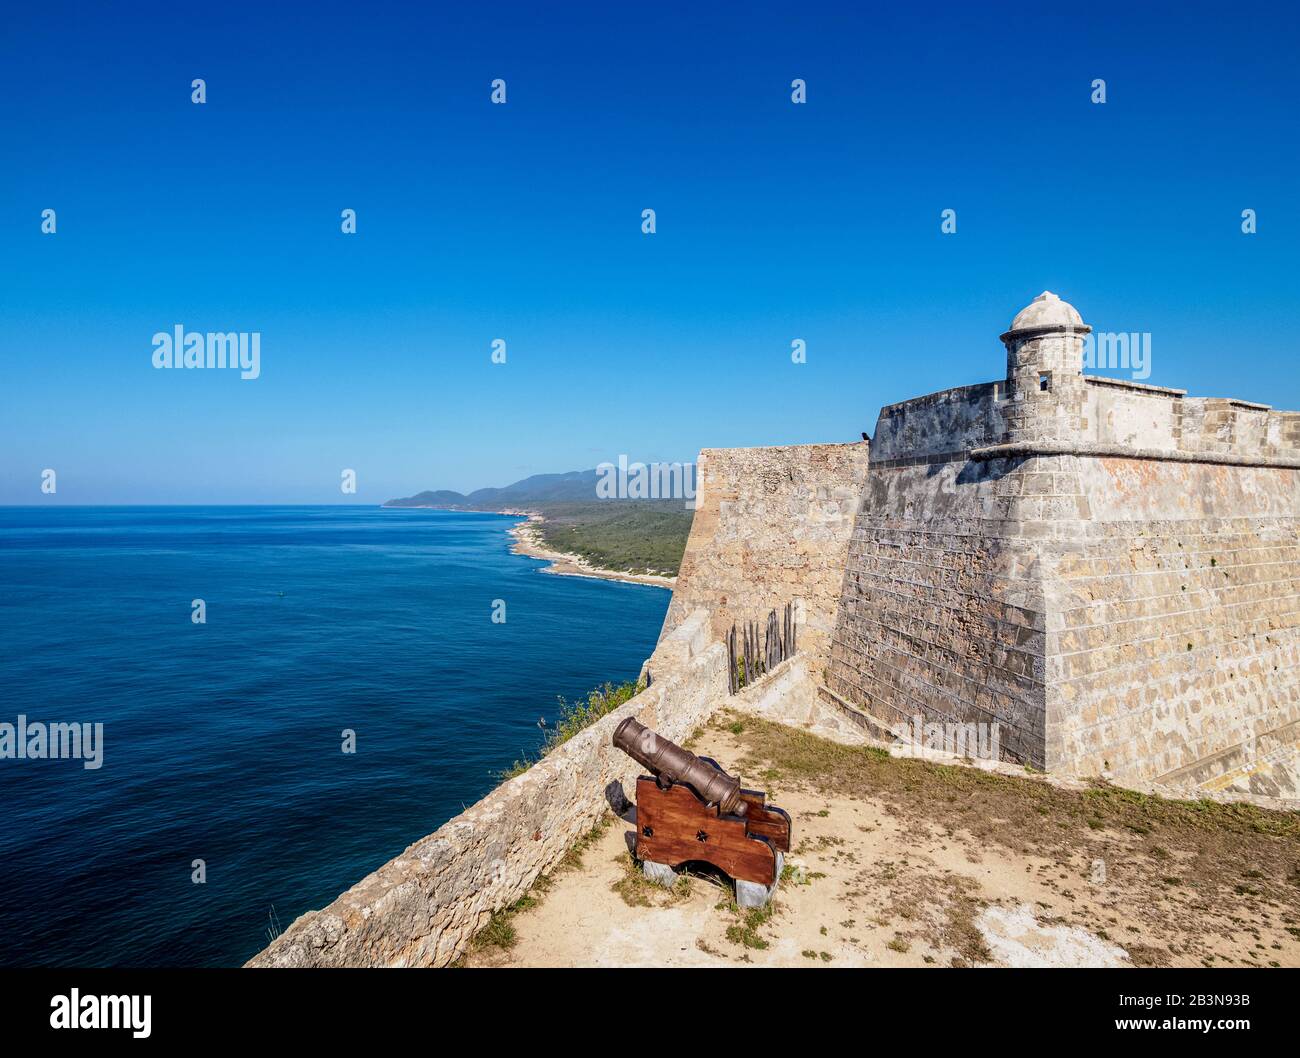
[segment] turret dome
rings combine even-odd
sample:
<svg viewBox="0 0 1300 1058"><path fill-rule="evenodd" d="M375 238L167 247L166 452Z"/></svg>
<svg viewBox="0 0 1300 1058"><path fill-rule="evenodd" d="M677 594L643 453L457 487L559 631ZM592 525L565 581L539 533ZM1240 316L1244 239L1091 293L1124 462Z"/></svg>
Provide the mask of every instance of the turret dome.
<svg viewBox="0 0 1300 1058"><path fill-rule="evenodd" d="M1050 291L1044 291L1016 315L1011 325L1009 333L1028 330L1041 331L1047 329L1057 329L1069 331L1084 331L1088 329L1082 320L1080 313L1069 303Z"/></svg>

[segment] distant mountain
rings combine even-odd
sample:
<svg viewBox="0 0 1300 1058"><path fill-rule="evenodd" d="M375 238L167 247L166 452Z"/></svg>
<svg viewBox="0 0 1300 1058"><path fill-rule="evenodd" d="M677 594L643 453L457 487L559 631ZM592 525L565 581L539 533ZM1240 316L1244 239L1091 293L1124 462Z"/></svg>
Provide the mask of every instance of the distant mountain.
<svg viewBox="0 0 1300 1058"><path fill-rule="evenodd" d="M427 490L410 497L395 499L386 502L383 506L388 507L431 507L448 508L464 504L466 499L464 494L449 490L443 490L431 491Z"/></svg>
<svg viewBox="0 0 1300 1058"><path fill-rule="evenodd" d="M503 487L478 489L468 494L447 490L427 490L409 497L388 500L383 507L421 507L486 511L523 508L543 504L596 502L597 471L591 470L534 475Z"/></svg>
<svg viewBox="0 0 1300 1058"><path fill-rule="evenodd" d="M448 490L427 490L412 496L390 500L382 506L389 508L424 508L492 512L536 511L545 517L538 529L546 546L555 551L579 556L600 568L637 573L677 574L694 513L682 500L600 499L596 492L598 477L596 469L564 473L535 475L501 488L485 488L466 494Z"/></svg>

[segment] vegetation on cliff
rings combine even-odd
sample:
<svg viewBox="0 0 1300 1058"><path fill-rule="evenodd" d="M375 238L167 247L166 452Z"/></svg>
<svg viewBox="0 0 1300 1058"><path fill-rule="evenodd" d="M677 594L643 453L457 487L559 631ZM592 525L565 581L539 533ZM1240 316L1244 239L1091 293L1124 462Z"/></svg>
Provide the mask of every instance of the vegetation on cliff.
<svg viewBox="0 0 1300 1058"><path fill-rule="evenodd" d="M503 782L528 770L538 760L569 740L581 731L625 703L646 687L645 681L627 681L618 685L608 682L590 691L584 700L570 702L561 696L559 702L558 718L547 732L536 759L525 758L517 761L500 776Z"/></svg>
<svg viewBox="0 0 1300 1058"><path fill-rule="evenodd" d="M674 577L678 573L693 515L680 501L613 501L548 505L539 510L545 519L540 528L543 542L552 550L575 554L600 568L635 573L656 573Z"/></svg>

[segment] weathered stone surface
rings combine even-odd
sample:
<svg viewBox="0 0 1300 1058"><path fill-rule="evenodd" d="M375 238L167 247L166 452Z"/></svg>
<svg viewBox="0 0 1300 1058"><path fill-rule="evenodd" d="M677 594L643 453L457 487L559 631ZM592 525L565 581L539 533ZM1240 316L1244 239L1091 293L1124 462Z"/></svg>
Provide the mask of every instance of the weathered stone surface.
<svg viewBox="0 0 1300 1058"><path fill-rule="evenodd" d="M1014 332L1048 328L1065 330L1082 328L1087 329L1078 311L1070 303L1063 301L1056 293L1044 291L1014 317L1010 330Z"/></svg>
<svg viewBox="0 0 1300 1058"><path fill-rule="evenodd" d="M795 602L800 650L818 658L826 654L838 604L846 551L860 499L868 457L867 443L706 450L701 452L697 466L696 509L678 579L664 624L665 637L688 615L702 608L709 613L711 637L720 641L734 622L755 621L762 625L770 611Z"/></svg>
<svg viewBox="0 0 1300 1058"><path fill-rule="evenodd" d="M1002 751L1011 758L1044 766L1046 599L1033 543L1018 535L1013 507L1021 498L1003 495L1007 467L950 461L943 463L873 469L850 548L830 666L829 689L888 724L908 724L918 715L930 722L998 722Z"/></svg>
<svg viewBox="0 0 1300 1058"><path fill-rule="evenodd" d="M784 867L784 854L778 850L776 854L776 879L770 886L741 879L735 881L737 907L745 909L756 909L767 905L779 886Z"/></svg>
<svg viewBox="0 0 1300 1058"><path fill-rule="evenodd" d="M1078 459L1073 461L1089 515L1073 526L1069 541L1057 537L1044 545L1043 558L1051 609L1061 625L1048 632L1048 766L1145 778L1173 772L1300 718L1300 494L1295 470L1111 459Z"/></svg>
<svg viewBox="0 0 1300 1058"><path fill-rule="evenodd" d="M642 870L644 875L648 880L665 888L671 889L677 882L679 878L674 867L668 864L648 860L642 862Z"/></svg>

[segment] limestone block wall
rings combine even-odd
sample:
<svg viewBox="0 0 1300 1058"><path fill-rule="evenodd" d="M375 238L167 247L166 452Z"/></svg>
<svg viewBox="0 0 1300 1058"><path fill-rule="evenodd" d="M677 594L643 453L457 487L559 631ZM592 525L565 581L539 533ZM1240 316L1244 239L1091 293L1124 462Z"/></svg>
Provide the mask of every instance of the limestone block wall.
<svg viewBox="0 0 1300 1058"><path fill-rule="evenodd" d="M1076 443L1116 444L1138 450L1239 457L1242 462L1300 460L1300 413L1275 410L1266 405L1234 399L1185 397L1185 391L1108 378L1084 377L1086 392L1082 430L1075 436L1064 438Z"/></svg>
<svg viewBox="0 0 1300 1058"><path fill-rule="evenodd" d="M1300 472L1291 469L1148 460L1060 456L1033 462L1079 491L1084 514L1045 542L1042 569L1048 609L1047 763L1087 774L1107 769L1120 778L1159 778L1300 719Z"/></svg>
<svg viewBox="0 0 1300 1058"><path fill-rule="evenodd" d="M828 687L887 726L922 717L928 722L998 723L1002 757L1045 766L1047 606L1035 539L1020 522L1023 493L1052 486L1013 460L980 462L936 456L923 460L873 461L849 549L831 654Z"/></svg>
<svg viewBox="0 0 1300 1058"><path fill-rule="evenodd" d="M1181 435L1184 391L1106 378L1086 377L1085 424L1079 439L1124 444L1139 448L1176 448Z"/></svg>
<svg viewBox="0 0 1300 1058"><path fill-rule="evenodd" d="M1074 307L1046 290L1018 313L1001 339L1006 349L1006 380L933 394L884 408L878 421L864 497L852 536L832 646L828 691L885 724L910 721L999 724L1002 755L1041 766L1131 780L1195 774L1203 782L1216 760L1242 773L1262 740L1288 753L1300 707L1300 542L1300 414L1238 399L1186 398L1185 391L1081 374L1088 326ZM1278 765L1268 781L1285 786L1291 767Z"/></svg>
<svg viewBox="0 0 1300 1058"><path fill-rule="evenodd" d="M720 641L734 622L763 621L771 610L795 601L800 649L820 658L826 653L839 599L846 551L861 495L868 459L867 443L703 450L697 466L696 511L662 635L668 636L688 614L700 608L708 612L712 637Z"/></svg>
<svg viewBox="0 0 1300 1058"><path fill-rule="evenodd" d="M1078 454L873 464L849 552L828 683L832 691L886 723L911 720L999 723L1003 757L1077 774L1110 773L1122 780L1158 779L1300 720L1300 471L1291 468L1092 455L1081 447Z"/></svg>
<svg viewBox="0 0 1300 1058"><path fill-rule="evenodd" d="M606 788L619 782L630 796L640 766L610 744L614 727L629 715L680 743L726 699L726 653L721 643L709 641L706 613L685 618L656 653L656 683L590 727L356 884L323 910L306 913L247 965L256 967L339 966L443 966L454 961L494 912L518 900L539 876L555 868L576 840L607 813Z"/></svg>
<svg viewBox="0 0 1300 1058"><path fill-rule="evenodd" d="M1007 442L1017 422L1033 424L1019 429L1017 439L1026 442L1057 442L1073 447L1090 444L1125 448L1132 451L1219 455L1244 461L1300 461L1300 414L1235 399L1185 397L1185 391L1112 378L1078 376L1083 388L1078 422L1067 430L1045 430L1043 422L1056 426L1059 416L1039 414L1056 411L1056 394L1032 393L1018 397L1008 380L955 388L887 406L881 412L872 446L872 461L922 460L937 456L954 458L977 448ZM1057 376L1052 383L1059 392L1063 380ZM1035 410L1022 407L1030 404L1043 405Z"/></svg>
<svg viewBox="0 0 1300 1058"><path fill-rule="evenodd" d="M1300 413L1273 410L1266 405L1225 398L1188 398L1183 403L1183 428L1177 445L1183 451L1238 455L1245 457L1275 457L1295 459L1300 456Z"/></svg>

